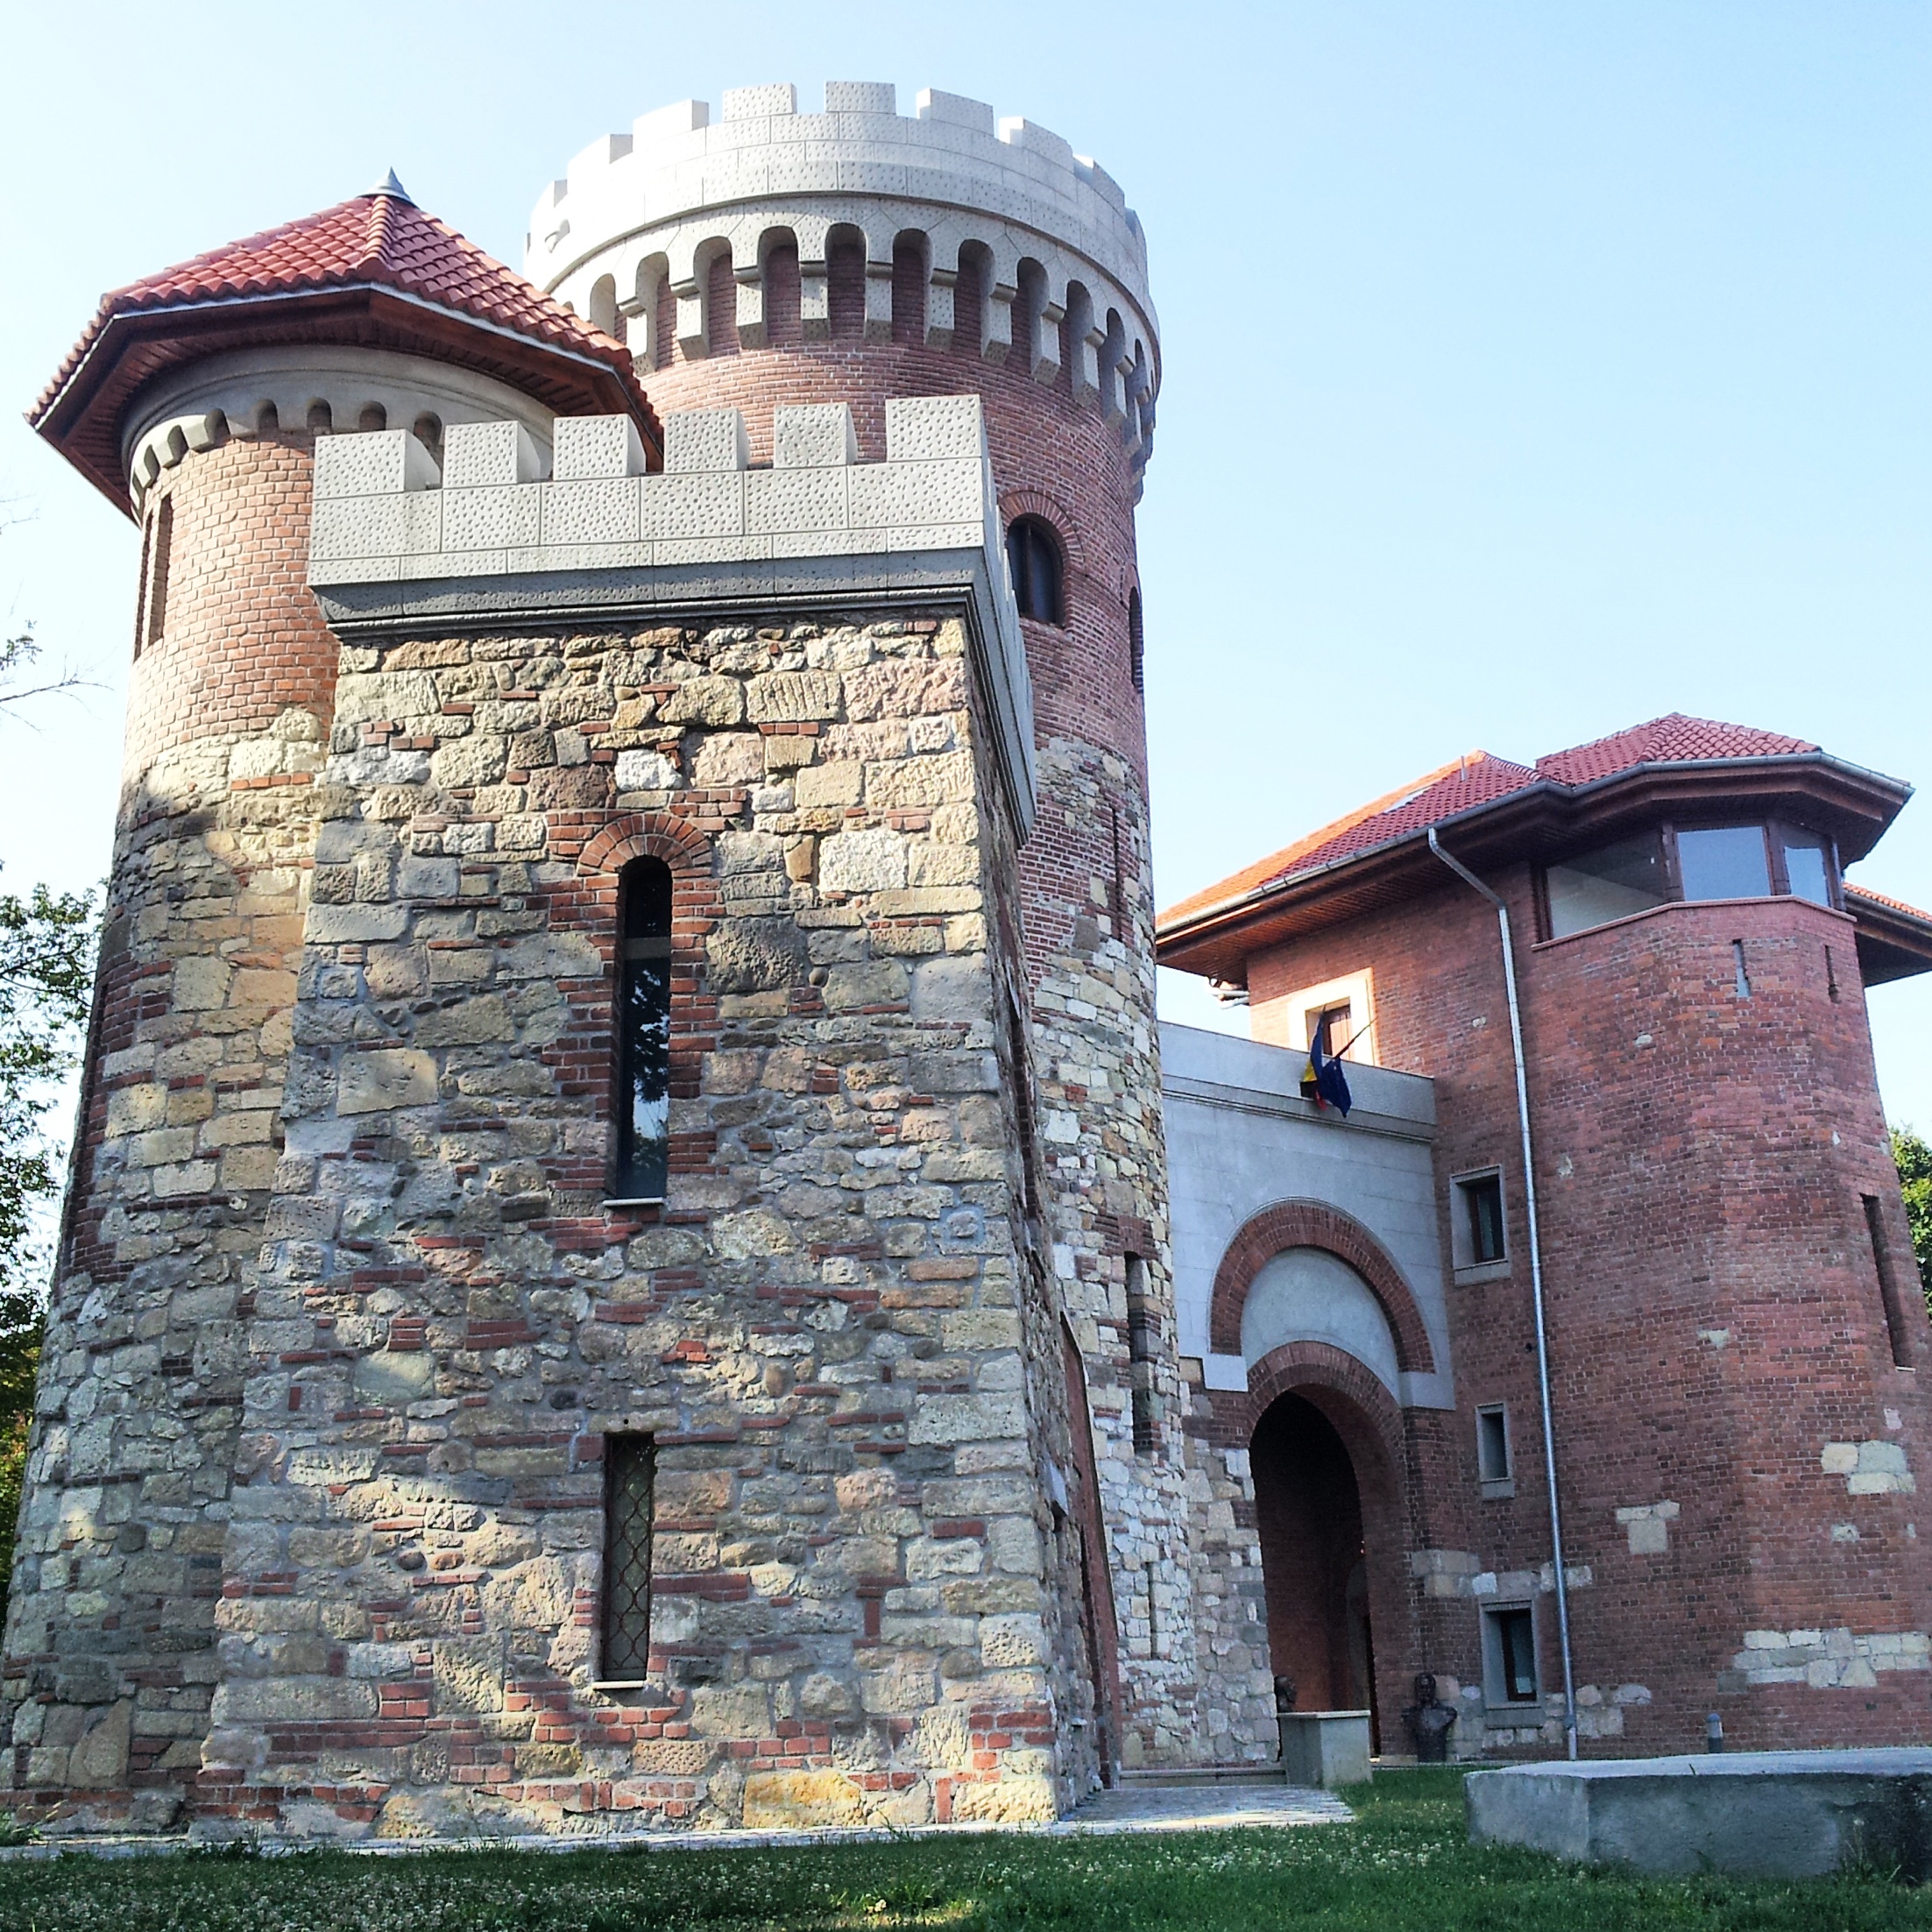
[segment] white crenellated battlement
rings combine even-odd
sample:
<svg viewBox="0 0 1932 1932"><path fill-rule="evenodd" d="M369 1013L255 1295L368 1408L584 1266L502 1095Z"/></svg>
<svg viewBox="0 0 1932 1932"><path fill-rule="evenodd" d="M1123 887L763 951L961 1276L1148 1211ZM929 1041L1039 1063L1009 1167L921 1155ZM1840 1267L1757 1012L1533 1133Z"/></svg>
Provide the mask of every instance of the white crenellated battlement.
<svg viewBox="0 0 1932 1932"><path fill-rule="evenodd" d="M683 101L639 117L628 133L606 135L579 153L538 201L526 242L525 273L582 314L628 340L642 370L702 357L713 336L714 265L728 258L733 326L742 349L767 346L767 264L776 245L796 247L802 332L809 342L831 333L830 253L841 242L863 248L865 336L892 340L895 260L910 243L923 258L924 342L995 362L1018 361L1043 385L1061 381L1064 329L1072 392L1117 424L1137 469L1149 453L1159 378L1157 325L1149 294L1145 237L1118 183L1054 132L964 97L924 89L913 117L900 116L891 84L828 81L822 113L798 113L796 88L783 83L726 91L716 122L706 102ZM973 315L955 310L963 271L980 293ZM675 343L661 339L661 295L675 296Z"/></svg>
<svg viewBox="0 0 1932 1932"><path fill-rule="evenodd" d="M758 607L964 587L973 601L988 699L1024 835L1032 822L1033 714L1025 648L1009 580L980 397L971 394L888 400L886 461L860 464L850 407L844 403L777 408L769 468L751 467L744 418L735 407L664 415L664 470L648 473L636 425L626 416L555 417L546 445L519 419L449 423L437 459L420 438L402 429L323 436L315 442L309 584L343 595L375 586L381 607L400 614L425 585L440 610L483 605L503 591L537 608L547 592L533 578L583 583L590 573L624 571L615 601L668 608L739 602Z"/></svg>

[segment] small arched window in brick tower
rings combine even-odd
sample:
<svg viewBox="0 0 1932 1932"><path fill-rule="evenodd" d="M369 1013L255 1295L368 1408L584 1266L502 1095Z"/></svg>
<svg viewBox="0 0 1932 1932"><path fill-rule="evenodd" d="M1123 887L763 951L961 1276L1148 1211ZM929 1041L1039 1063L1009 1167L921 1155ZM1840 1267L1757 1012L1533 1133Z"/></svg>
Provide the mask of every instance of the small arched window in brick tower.
<svg viewBox="0 0 1932 1932"><path fill-rule="evenodd" d="M1065 624L1064 555L1058 534L1040 517L1025 515L1016 518L1008 528L1006 541L1009 571L1019 615L1058 626Z"/></svg>
<svg viewBox="0 0 1932 1932"><path fill-rule="evenodd" d="M1144 692L1144 636L1142 598L1138 587L1129 590L1128 607L1128 620L1130 680L1136 692Z"/></svg>
<svg viewBox="0 0 1932 1932"><path fill-rule="evenodd" d="M172 497L164 498L149 520L145 533L141 598L138 612L135 657L164 640L168 595L173 509Z"/></svg>
<svg viewBox="0 0 1932 1932"><path fill-rule="evenodd" d="M644 857L625 867L619 881L619 950L615 1011L617 1149L612 1197L624 1201L659 1200L664 1197L668 1172L672 890L670 872L662 860Z"/></svg>

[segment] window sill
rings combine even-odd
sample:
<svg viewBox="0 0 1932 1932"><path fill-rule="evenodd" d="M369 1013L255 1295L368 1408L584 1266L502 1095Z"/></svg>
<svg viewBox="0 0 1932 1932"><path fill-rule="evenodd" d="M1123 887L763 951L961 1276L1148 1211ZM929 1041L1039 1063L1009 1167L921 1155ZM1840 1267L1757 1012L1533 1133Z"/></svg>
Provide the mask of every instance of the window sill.
<svg viewBox="0 0 1932 1932"><path fill-rule="evenodd" d="M1451 1271L1454 1285L1471 1285L1506 1278L1511 1274L1512 1263L1506 1256L1497 1261L1454 1267Z"/></svg>
<svg viewBox="0 0 1932 1932"><path fill-rule="evenodd" d="M1488 1728L1521 1728L1525 1718L1539 1724L1546 1720L1541 1700L1511 1703L1485 1702L1484 1717Z"/></svg>
<svg viewBox="0 0 1932 1932"><path fill-rule="evenodd" d="M638 1679L634 1680L612 1680L592 1681L588 1688L593 1692L604 1695L640 1690L648 1688L649 1680Z"/></svg>
<svg viewBox="0 0 1932 1932"><path fill-rule="evenodd" d="M665 1206L665 1196L650 1197L631 1197L605 1199L601 1205L605 1212Z"/></svg>
<svg viewBox="0 0 1932 1932"><path fill-rule="evenodd" d="M1516 1485L1513 1477L1482 1479L1480 1483L1480 1494L1483 1500L1512 1499L1516 1493Z"/></svg>

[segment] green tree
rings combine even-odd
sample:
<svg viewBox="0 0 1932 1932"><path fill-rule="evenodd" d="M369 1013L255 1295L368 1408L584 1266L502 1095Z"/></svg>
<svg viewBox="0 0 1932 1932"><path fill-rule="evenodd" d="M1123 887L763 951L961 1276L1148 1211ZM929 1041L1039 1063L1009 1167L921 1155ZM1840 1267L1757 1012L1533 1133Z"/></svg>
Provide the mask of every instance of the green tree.
<svg viewBox="0 0 1932 1932"><path fill-rule="evenodd" d="M1932 1145L1909 1127L1892 1129L1893 1148L1904 1196L1909 1228L1928 1308L1932 1308Z"/></svg>
<svg viewBox="0 0 1932 1932"><path fill-rule="evenodd" d="M48 1212L61 1190L64 1148L48 1119L60 1099L62 1081L77 1065L85 1028L98 934L95 895L54 895L38 885L28 898L0 893L0 1623L4 1618L41 1343L53 1238ZM25 681L39 654L30 626L0 641L0 709L80 682L69 672L35 685Z"/></svg>

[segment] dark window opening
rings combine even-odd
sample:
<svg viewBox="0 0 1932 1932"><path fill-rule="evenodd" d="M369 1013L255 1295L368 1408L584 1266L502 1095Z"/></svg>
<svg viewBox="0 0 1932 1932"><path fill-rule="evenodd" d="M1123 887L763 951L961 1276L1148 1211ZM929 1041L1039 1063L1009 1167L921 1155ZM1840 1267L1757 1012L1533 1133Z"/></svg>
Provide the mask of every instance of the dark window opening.
<svg viewBox="0 0 1932 1932"><path fill-rule="evenodd" d="M1489 1701L1492 1703L1535 1703L1539 1697L1533 1616L1527 1607L1486 1611L1485 1644Z"/></svg>
<svg viewBox="0 0 1932 1932"><path fill-rule="evenodd" d="M672 882L669 868L659 860L644 858L627 865L619 877L619 946L615 1021L618 1054L617 1155L612 1198L624 1200L655 1200L663 1198L668 1173Z"/></svg>
<svg viewBox="0 0 1932 1932"><path fill-rule="evenodd" d="M828 242L826 257L829 335L834 339L860 339L865 336L867 261L863 240L843 239Z"/></svg>
<svg viewBox="0 0 1932 1932"><path fill-rule="evenodd" d="M1129 592L1128 611L1130 681L1136 692L1144 692L1144 639L1142 598L1136 587Z"/></svg>
<svg viewBox="0 0 1932 1932"><path fill-rule="evenodd" d="M1318 1044L1325 1058L1341 1058L1354 1038L1352 1004L1346 1001L1321 1009L1310 1030L1311 1044Z"/></svg>
<svg viewBox="0 0 1932 1932"><path fill-rule="evenodd" d="M1903 1368L1913 1366L1913 1353L1905 1306L1887 1243L1879 1198L1865 1194L1861 1198L1886 1326L1893 1365Z"/></svg>
<svg viewBox="0 0 1932 1932"><path fill-rule="evenodd" d="M171 497L163 499L154 522L146 607L146 645L150 648L163 641L166 632L171 557L173 507Z"/></svg>
<svg viewBox="0 0 1932 1932"><path fill-rule="evenodd" d="M705 334L707 355L712 357L734 355L740 351L737 323L737 287L731 256L720 252L708 264L705 275Z"/></svg>
<svg viewBox="0 0 1932 1932"><path fill-rule="evenodd" d="M360 433L379 433L388 428L386 407L379 402L369 402L361 407L357 418L357 428Z"/></svg>
<svg viewBox="0 0 1932 1932"><path fill-rule="evenodd" d="M1508 1483L1512 1474L1505 1405L1497 1404L1479 1408L1476 1413L1478 1480L1486 1484Z"/></svg>
<svg viewBox="0 0 1932 1932"><path fill-rule="evenodd" d="M638 1681L647 1677L648 1669L655 1464L655 1444L648 1436L612 1435L604 1440L605 1494L601 1674L606 1681Z"/></svg>
<svg viewBox="0 0 1932 1932"><path fill-rule="evenodd" d="M1018 612L1021 617L1058 626L1064 622L1063 557L1058 535L1043 519L1021 515L1008 526L1006 540L1009 572Z"/></svg>
<svg viewBox="0 0 1932 1932"><path fill-rule="evenodd" d="M138 661L145 645L153 543L158 513L147 516L144 522L141 553L138 578L133 646L133 658Z"/></svg>
<svg viewBox="0 0 1932 1932"><path fill-rule="evenodd" d="M1163 1332L1159 1315L1149 1299L1146 1262L1140 1256L1127 1257L1126 1299L1131 1395L1131 1419L1134 1452L1138 1458L1155 1455L1157 1447L1158 1402L1152 1383Z"/></svg>
<svg viewBox="0 0 1932 1932"><path fill-rule="evenodd" d="M1490 1173L1457 1181L1456 1185L1463 1219L1461 1265L1478 1266L1503 1261L1507 1256L1500 1173Z"/></svg>
<svg viewBox="0 0 1932 1932"><path fill-rule="evenodd" d="M802 284L799 253L796 241L787 240L772 245L765 258L765 300L767 343L772 346L796 346L803 341L802 308Z"/></svg>
<svg viewBox="0 0 1932 1932"><path fill-rule="evenodd" d="M929 277L925 239L920 235L905 235L895 240L893 257L891 330L893 341L906 346L924 346L927 323L927 291Z"/></svg>

